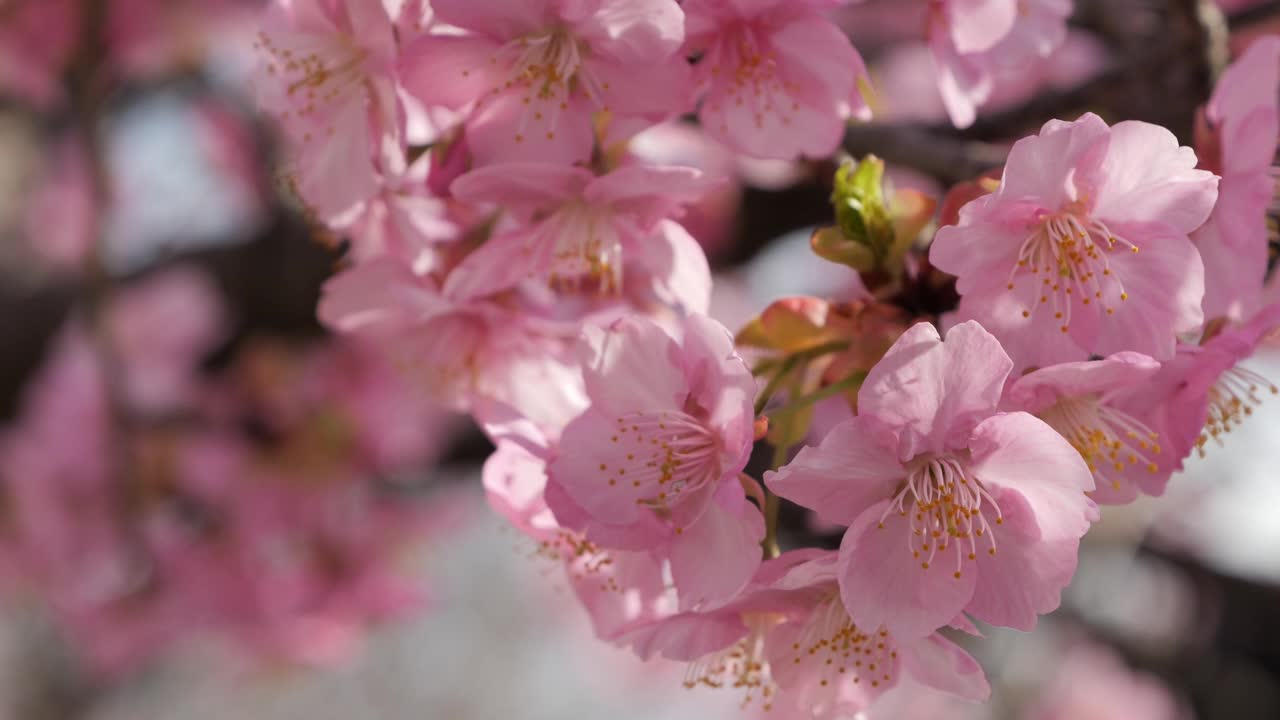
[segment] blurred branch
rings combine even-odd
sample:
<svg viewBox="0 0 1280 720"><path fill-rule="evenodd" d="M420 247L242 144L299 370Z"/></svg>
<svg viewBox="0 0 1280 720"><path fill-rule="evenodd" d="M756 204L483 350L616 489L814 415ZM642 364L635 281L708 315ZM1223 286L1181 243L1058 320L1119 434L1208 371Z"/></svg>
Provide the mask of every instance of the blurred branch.
<svg viewBox="0 0 1280 720"><path fill-rule="evenodd" d="M947 184L952 184L967 180L1004 163L1007 149L1000 145L957 137L951 132L918 125L873 123L853 126L846 131L844 142L845 151L858 158L874 153L893 165L906 166L923 172Z"/></svg>

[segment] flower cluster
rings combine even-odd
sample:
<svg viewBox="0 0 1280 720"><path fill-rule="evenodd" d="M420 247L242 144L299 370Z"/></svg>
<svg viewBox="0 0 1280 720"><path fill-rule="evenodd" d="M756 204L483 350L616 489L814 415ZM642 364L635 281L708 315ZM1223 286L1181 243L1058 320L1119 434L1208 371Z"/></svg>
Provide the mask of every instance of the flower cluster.
<svg viewBox="0 0 1280 720"><path fill-rule="evenodd" d="M703 251L678 218L716 190L716 179L692 167L654 164L635 139L680 115L695 115L702 134L744 158L831 157L849 121L869 116L864 63L820 0L634 0L558 1L442 0L390 14L376 1L279 2L258 37L260 94L291 146L287 180L318 221L350 241L349 264L328 284L319 315L330 328L386 347L407 375L448 406L471 414L497 446L483 471L490 503L565 571L601 639L652 656L690 662L688 685L739 688L750 702L796 717L834 717L866 710L903 680L976 701L989 692L980 666L941 631L978 634L974 621L1026 630L1055 608L1075 571L1080 541L1106 505L1160 493L1184 459L1230 432L1273 387L1239 365L1280 321L1280 308L1263 303L1271 158L1276 144L1277 40L1262 40L1225 75L1204 115L1200 155L1162 127L1138 121L1056 120L1013 145L1003 170L958 191L931 235L934 200L887 187L879 160L841 166L832 196L838 224L813 235L814 252L858 272L856 301L787 298L774 303L735 336L708 315L711 279ZM927 31L947 109L958 126L968 126L1002 74L1062 42L1070 1L931 2ZM783 500L844 531L838 551L796 546L778 531ZM755 442L772 445L774 464L759 480L747 473ZM814 406L833 403L845 418L818 432ZM924 297L959 298L930 308Z"/></svg>

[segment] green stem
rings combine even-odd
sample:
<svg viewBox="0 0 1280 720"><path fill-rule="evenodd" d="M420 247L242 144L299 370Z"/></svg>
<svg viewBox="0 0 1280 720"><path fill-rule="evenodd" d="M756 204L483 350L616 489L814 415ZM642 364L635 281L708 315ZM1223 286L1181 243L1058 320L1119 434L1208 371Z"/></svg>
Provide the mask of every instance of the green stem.
<svg viewBox="0 0 1280 720"><path fill-rule="evenodd" d="M771 423L778 421L830 397L836 396L861 384L867 375L866 371L857 371L834 383L804 396L796 398L784 406L773 411L769 416Z"/></svg>
<svg viewBox="0 0 1280 720"><path fill-rule="evenodd" d="M793 355L786 358L770 378L764 389L760 394L755 402L754 411L756 416L761 415L768 403L776 393L788 375L800 363L799 355Z"/></svg>
<svg viewBox="0 0 1280 720"><path fill-rule="evenodd" d="M797 362L814 359L829 354L843 351L849 348L849 341L835 341L816 346L807 350L792 353L781 358L774 358L763 360L756 365L752 371L754 375L760 375L770 372L780 365L784 365L793 361Z"/></svg>

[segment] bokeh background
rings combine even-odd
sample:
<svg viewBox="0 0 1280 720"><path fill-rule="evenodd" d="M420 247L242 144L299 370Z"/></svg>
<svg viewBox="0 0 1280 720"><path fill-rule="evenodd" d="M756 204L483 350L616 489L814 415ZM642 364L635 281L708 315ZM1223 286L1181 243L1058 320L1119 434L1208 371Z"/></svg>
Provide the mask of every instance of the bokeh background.
<svg viewBox="0 0 1280 720"><path fill-rule="evenodd" d="M0 0L0 428L34 458L0 464L0 717L15 720L209 718L611 718L617 720L755 717L732 692L686 691L681 667L647 664L595 641L556 567L486 509L477 474L489 447L476 430L435 410L392 403L399 389L348 380L383 367L323 334L313 311L323 282L343 260L343 240L317 233L281 185L273 130L256 115L249 85L257 0ZM1280 719L1280 402L1271 401L1172 482L1168 496L1109 510L1085 541L1080 569L1062 607L1034 633L994 632L976 648L996 690L990 707L971 707L906 688L879 717L1163 720ZM924 1L867 0L842 10L841 20L872 67L878 121L849 131L847 152L884 156L896 183L934 193L1000 164L1008 143L1047 120L1093 110L1109 120L1141 119L1166 125L1190 145L1194 116L1227 58L1259 33L1280 31L1280 3L1239 0L1079 0L1068 43L990 105L972 128L957 132L947 123L920 40ZM361 550L338 554L310 596L291 574L259 582L250 573L203 580L230 598L257 592L257 604L198 603L179 591L173 600L92 605L81 586L119 558L107 552L120 537L87 531L94 518L185 517L214 528L282 501L262 487L297 487L260 470L263 463L304 479L309 468L361 470L362 491L408 528L375 551L400 584L367 591ZM714 311L732 328L781 295L849 293L848 269L820 262L807 251L809 230L828 221L829 164L740 163L687 125L660 128L636 140L640 153L727 175L733 181L686 219L719 273ZM247 510L232 502L190 503L161 479L159 512L137 513L152 498L26 488L33 466L56 478L68 457L110 466L112 438L129 437L135 460L209 425L235 430L235 444L253 454L255 472L221 472L216 491L265 499ZM63 411L36 437L14 430L39 396L75 322L94 340L111 333L140 378L122 381L163 409L143 419L107 417L115 435L92 429L85 389L72 385ZM386 451L394 466L332 455L359 431L313 420L335 406L347 420L414 428L413 437ZM833 543L798 512L786 518L786 541ZM111 587L148 588L164 563L154 562ZM1280 353L1264 349L1249 367L1280 380ZM273 611L269 598L292 593L307 601ZM116 326L106 317L130 296L138 299ZM257 550L273 535L238 540ZM211 622L212 606L236 622ZM142 478L150 464L127 465ZM349 529L339 518L325 532Z"/></svg>

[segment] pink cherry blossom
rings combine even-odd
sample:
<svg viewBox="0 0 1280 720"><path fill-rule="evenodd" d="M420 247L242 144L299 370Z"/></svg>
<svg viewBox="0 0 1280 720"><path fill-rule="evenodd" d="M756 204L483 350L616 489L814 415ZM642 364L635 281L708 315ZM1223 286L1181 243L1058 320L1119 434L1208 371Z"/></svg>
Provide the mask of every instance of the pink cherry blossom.
<svg viewBox="0 0 1280 720"><path fill-rule="evenodd" d="M1093 489L1093 479L1078 452L1048 425L1025 412L996 413L996 406L1012 363L994 338L973 321L952 327L944 343L930 324L919 323L907 331L868 375L858 395L859 415L833 429L820 446L806 448L789 464L764 478L774 493L816 511L822 519L850 526L842 542L840 580L845 605L856 623L871 627L883 626L900 639L925 637L965 612L992 624L1031 629L1038 615L1057 608L1060 592L1074 572L1079 539L1096 517L1096 508L1084 493Z"/></svg>
<svg viewBox="0 0 1280 720"><path fill-rule="evenodd" d="M271 7L255 44L261 59L256 84L259 102L279 123L292 145L291 156L294 166L289 178L305 202L323 219L340 215L376 193L378 185L377 161L384 155L393 158L401 152L403 113L398 104L395 71L397 51L390 18L381 3L358 0L278 0Z"/></svg>
<svg viewBox="0 0 1280 720"><path fill-rule="evenodd" d="M749 456L754 434L754 379L734 350L729 332L710 319L694 314L685 321L679 341L652 322L639 318L620 319L606 329L587 329L583 374L590 407L566 426L547 474L573 507L551 506L562 524L585 529L587 538L604 546L651 550L667 558L683 608L728 600L746 584L759 562L764 531L762 513L746 499L739 475Z"/></svg>
<svg viewBox="0 0 1280 720"><path fill-rule="evenodd" d="M1276 395L1280 390L1275 384L1242 364L1280 324L1280 305L1268 305L1245 323L1223 329L1198 345L1180 344L1175 358L1163 364L1160 371L1137 398L1144 412L1154 413L1153 429L1160 433L1169 454L1159 461L1175 470L1181 469L1183 460L1194 451L1203 457L1210 444L1222 445L1230 431L1244 422L1267 395Z"/></svg>
<svg viewBox="0 0 1280 720"><path fill-rule="evenodd" d="M597 133L592 125L597 114L611 118L611 126L648 125L685 110L689 103L689 65L677 52L684 38L684 14L675 0L593 0L589 2L480 0L435 0L432 4L436 20L467 32L428 34L407 45L400 62L407 90L425 105L459 109L472 108L466 121L469 144L477 163L535 161L578 163L589 160Z"/></svg>
<svg viewBox="0 0 1280 720"><path fill-rule="evenodd" d="M871 115L858 86L868 80L863 60L844 33L823 12L835 3L824 0L776 0L745 2L741 0L690 0L683 5L688 16L688 49L704 53L695 70L697 83L704 93L699 115L702 125L710 134L741 153L758 157L791 159L801 155L815 158L829 156L841 142L846 121L851 117L866 119Z"/></svg>
<svg viewBox="0 0 1280 720"><path fill-rule="evenodd" d="M743 707L759 706L762 710L785 717L842 718L867 708L875 699L907 677L965 699L984 700L989 690L980 666L960 648L936 634L917 640L901 641L883 628L861 629L844 609L838 585L838 553L810 549L793 551L763 563L745 590L728 605L703 612L687 612L636 625L622 637L642 657L658 656L690 662L685 684L689 687L731 688L744 694Z"/></svg>
<svg viewBox="0 0 1280 720"><path fill-rule="evenodd" d="M1192 236L1206 267L1204 309L1206 320L1224 317L1240 322L1258 310L1268 258L1267 211L1273 200L1275 182L1271 165L1280 132L1280 110L1276 96L1280 89L1280 37L1269 36L1256 41L1222 76L1203 115L1208 127L1197 143L1202 165L1220 174L1219 196L1211 217Z"/></svg>
<svg viewBox="0 0 1280 720"><path fill-rule="evenodd" d="M577 325L542 322L508 303L495 300L451 301L440 292L438 279L432 274L418 273L398 259L386 256L354 266L338 274L325 285L318 311L321 321L337 333L360 335L387 351L422 394L455 409L475 408L478 403L500 403L532 417L543 414L544 395L539 390L543 384L573 383L578 370L571 357L572 343L577 334Z"/></svg>
<svg viewBox="0 0 1280 720"><path fill-rule="evenodd" d="M104 315L112 338L113 350L120 360L123 389L135 411L143 413L165 413L191 406L197 397L196 373L202 360L227 334L227 320L218 291L209 277L193 268L179 268L166 271L118 294Z"/></svg>
<svg viewBox="0 0 1280 720"><path fill-rule="evenodd" d="M496 234L452 271L443 290L458 302L492 294L531 278L567 291L578 287L607 295L625 290L625 275L629 269L644 269L659 299L682 305L686 312L705 312L709 300L710 276L704 254L684 229L670 219L685 204L696 200L712 185L696 170L685 167L626 166L599 177L584 169L550 164L505 164L478 169L459 178L451 188L454 197L463 202L498 204L510 213L515 227Z"/></svg>
<svg viewBox="0 0 1280 720"><path fill-rule="evenodd" d="M1034 414L1067 439L1080 453L1093 473L1096 487L1091 495L1097 502L1118 504L1132 501L1140 494L1161 495L1172 470L1164 461L1168 456L1161 445L1161 436L1151 426L1155 421L1148 412L1139 412L1140 417L1134 415L1135 396L1149 391L1148 385L1160 369L1161 365L1145 355L1123 351L1101 360L1066 363L1037 370L1014 380L1006 392L1004 407Z"/></svg>
<svg viewBox="0 0 1280 720"><path fill-rule="evenodd" d="M432 156L424 155L401 173L390 172L379 176L377 192L346 216L334 218L330 227L350 238L352 245L351 256L358 262L385 255L393 255L412 267L424 262L435 264L430 256L442 245L456 240L461 234L461 228L451 215L447 202L430 191Z"/></svg>
<svg viewBox="0 0 1280 720"><path fill-rule="evenodd" d="M1217 197L1217 177L1196 167L1195 155L1164 128L1131 120L1109 127L1096 116L1088 113L1075 122L1049 121L1038 135L1021 139L1010 152L999 190L970 202L961 209L959 224L939 229L929 256L935 267L957 276L957 289L962 298L957 317L978 320L1001 341L1019 370L1130 350L1164 360L1173 355L1177 334L1193 331L1203 322L1204 265L1187 235L1206 220Z"/></svg>
<svg viewBox="0 0 1280 720"><path fill-rule="evenodd" d="M1027 62L1050 55L1066 38L1066 19L1072 11L1072 0L934 0L929 17L927 39L938 73L938 87L947 111L956 127L964 128L974 124L977 108L988 101L1003 75L1020 73Z"/></svg>

